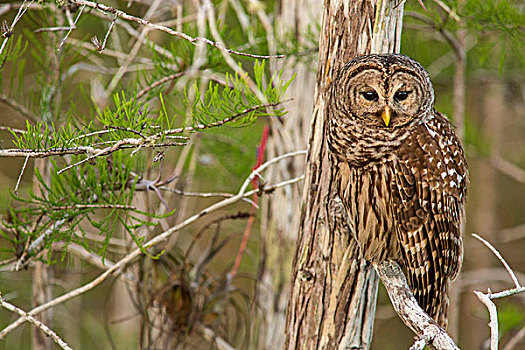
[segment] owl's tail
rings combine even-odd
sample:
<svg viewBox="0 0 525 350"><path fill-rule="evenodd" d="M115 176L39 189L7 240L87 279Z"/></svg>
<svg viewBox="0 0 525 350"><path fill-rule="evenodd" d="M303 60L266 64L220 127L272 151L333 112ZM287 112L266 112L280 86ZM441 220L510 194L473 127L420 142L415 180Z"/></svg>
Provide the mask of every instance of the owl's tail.
<svg viewBox="0 0 525 350"><path fill-rule="evenodd" d="M424 274L426 278L421 278L423 277L420 271L416 271L416 269L408 268L405 271L409 286L418 303L428 315L434 319L439 325L445 329L447 328L448 320L447 318L449 302L448 293L449 283L448 279L442 279L437 276L430 274Z"/></svg>

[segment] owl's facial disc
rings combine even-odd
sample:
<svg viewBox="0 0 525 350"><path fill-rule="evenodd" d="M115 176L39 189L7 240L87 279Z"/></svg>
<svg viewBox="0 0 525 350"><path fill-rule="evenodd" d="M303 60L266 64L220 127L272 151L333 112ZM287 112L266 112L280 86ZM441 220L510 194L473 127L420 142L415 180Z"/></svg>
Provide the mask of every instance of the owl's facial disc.
<svg viewBox="0 0 525 350"><path fill-rule="evenodd" d="M394 127L404 125L419 115L421 111L422 105L421 103L424 92L420 87L423 85L419 78L409 72L403 71L398 71L393 73L388 84L388 91L387 95L388 105L392 108L392 113L396 116L392 120L391 126Z"/></svg>
<svg viewBox="0 0 525 350"><path fill-rule="evenodd" d="M351 98L350 110L354 116L363 121L366 125L379 128L396 128L405 125L415 118L419 117L422 107L421 101L422 101L426 92L421 89L424 85L419 76L415 75L412 71L405 69L394 68L392 73L388 73L385 77L385 71L368 66L367 68L351 77L347 86L350 90Z"/></svg>

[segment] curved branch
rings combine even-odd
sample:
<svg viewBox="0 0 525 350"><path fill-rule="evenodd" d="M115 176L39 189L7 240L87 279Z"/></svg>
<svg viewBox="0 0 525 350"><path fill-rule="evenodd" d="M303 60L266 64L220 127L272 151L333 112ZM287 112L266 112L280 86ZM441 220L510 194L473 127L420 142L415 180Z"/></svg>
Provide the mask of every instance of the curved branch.
<svg viewBox="0 0 525 350"><path fill-rule="evenodd" d="M416 345L417 347L422 339L431 349L440 350L460 350L450 336L420 307L409 288L406 278L399 265L393 261L386 261L373 264L380 277L388 293L395 310L403 322L416 334L419 339Z"/></svg>

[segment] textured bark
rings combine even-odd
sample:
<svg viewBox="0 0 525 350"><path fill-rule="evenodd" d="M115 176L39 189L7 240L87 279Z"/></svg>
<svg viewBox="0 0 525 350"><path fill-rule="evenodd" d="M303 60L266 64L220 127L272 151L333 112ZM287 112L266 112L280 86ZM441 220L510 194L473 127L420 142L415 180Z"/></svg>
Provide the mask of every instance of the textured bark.
<svg viewBox="0 0 525 350"><path fill-rule="evenodd" d="M301 208L303 182L275 192L270 196L262 196L261 215L261 238L259 279L261 282L257 291L257 319L254 332L254 348L261 350L282 348L285 338L284 329L286 321L286 309L290 291L293 253L296 244ZM293 99L286 104L287 113L284 118L270 118L270 134L267 145L267 159L286 153L307 148L310 123L314 101L312 97L315 91L317 62L298 61L294 55L284 59L277 59L274 63L275 69L282 69L284 80L290 79L295 72L296 77L287 91L287 96ZM320 24L322 4L319 0L280 0L278 14L276 20L276 37L283 37L293 32L297 41L302 42L306 39L302 36L310 25L315 28ZM305 172L305 158L301 156L283 160L269 170L266 176L268 183L274 183L300 176Z"/></svg>
<svg viewBox="0 0 525 350"><path fill-rule="evenodd" d="M319 67L317 77L316 101L312 121L298 245L293 268L292 294L288 305L285 349L368 349L371 341L377 291L378 278L372 267L366 262L358 259L357 248L345 226L344 213L335 194L338 180L334 175L326 144L326 109L330 84L339 68L346 62L359 55L370 53L391 53L399 51L403 6L399 1L361 1L325 0L320 42Z"/></svg>

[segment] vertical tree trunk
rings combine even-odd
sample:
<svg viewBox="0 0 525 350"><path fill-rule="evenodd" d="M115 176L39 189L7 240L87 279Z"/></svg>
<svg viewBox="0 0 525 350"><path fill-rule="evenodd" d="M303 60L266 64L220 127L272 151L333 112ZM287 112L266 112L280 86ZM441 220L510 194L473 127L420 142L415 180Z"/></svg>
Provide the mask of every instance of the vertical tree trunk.
<svg viewBox="0 0 525 350"><path fill-rule="evenodd" d="M303 183L298 183L262 198L261 213L261 241L259 270L258 277L261 282L257 290L257 304L263 312L258 312L255 333L256 337L254 348L261 350L282 348L285 338L284 329L286 321L286 309L290 291L292 256L297 240ZM283 79L288 80L296 73L296 77L286 93L292 100L286 103L287 113L284 118L270 118L270 134L267 145L267 159L286 153L307 148L310 120L314 103L313 98L316 81L315 67L317 62L309 62L292 56L284 60L280 59L275 60L275 66L283 71ZM296 41L306 45L303 35L308 30L308 26L315 27L320 24L322 4L320 0L279 0L279 9L276 20L276 36L281 38L294 33ZM272 183L304 175L305 163L304 156L283 160L267 172L267 182Z"/></svg>
<svg viewBox="0 0 525 350"><path fill-rule="evenodd" d="M319 67L317 75L316 99L312 122L298 244L293 269L292 293L287 312L286 349L334 349L339 348L368 349L371 341L377 291L378 278L372 267L365 261L357 259L357 248L344 222L344 215L336 195L337 180L332 170L326 143L326 110L330 84L339 68L346 62L359 55L370 53L391 53L399 51L403 8L402 2L385 0L348 1L340 0L325 0L320 42Z"/></svg>

